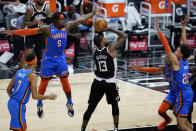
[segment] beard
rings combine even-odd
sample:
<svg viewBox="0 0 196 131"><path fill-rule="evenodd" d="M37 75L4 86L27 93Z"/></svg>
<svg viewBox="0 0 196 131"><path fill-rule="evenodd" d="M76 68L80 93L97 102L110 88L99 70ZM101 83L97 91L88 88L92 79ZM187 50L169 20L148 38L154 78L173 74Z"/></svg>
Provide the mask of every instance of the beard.
<svg viewBox="0 0 196 131"><path fill-rule="evenodd" d="M44 2L38 2L37 0L37 4L40 6L43 6Z"/></svg>

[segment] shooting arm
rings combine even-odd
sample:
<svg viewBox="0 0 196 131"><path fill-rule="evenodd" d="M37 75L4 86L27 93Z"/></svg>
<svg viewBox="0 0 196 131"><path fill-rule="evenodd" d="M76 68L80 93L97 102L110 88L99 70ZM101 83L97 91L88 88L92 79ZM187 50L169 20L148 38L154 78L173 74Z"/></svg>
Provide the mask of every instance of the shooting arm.
<svg viewBox="0 0 196 131"><path fill-rule="evenodd" d="M30 22L30 19L33 14L33 9L29 6L26 11L26 12L23 23L25 27L26 26L29 27L36 24L38 23L36 21Z"/></svg>
<svg viewBox="0 0 196 131"><path fill-rule="evenodd" d="M109 47L109 51L112 52L118 48L119 46L120 48L120 45L124 44L125 41L128 36L126 33L116 30L112 29L113 28L108 28L108 31L112 32L118 35L119 37L117 41L110 45L112 46Z"/></svg>

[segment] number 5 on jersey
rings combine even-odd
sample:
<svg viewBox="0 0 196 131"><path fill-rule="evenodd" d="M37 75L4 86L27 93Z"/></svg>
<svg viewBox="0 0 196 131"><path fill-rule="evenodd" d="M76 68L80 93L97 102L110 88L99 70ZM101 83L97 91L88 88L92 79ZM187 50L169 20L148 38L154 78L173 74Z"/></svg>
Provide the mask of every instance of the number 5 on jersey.
<svg viewBox="0 0 196 131"><path fill-rule="evenodd" d="M60 47L61 47L61 40L58 40L57 46Z"/></svg>

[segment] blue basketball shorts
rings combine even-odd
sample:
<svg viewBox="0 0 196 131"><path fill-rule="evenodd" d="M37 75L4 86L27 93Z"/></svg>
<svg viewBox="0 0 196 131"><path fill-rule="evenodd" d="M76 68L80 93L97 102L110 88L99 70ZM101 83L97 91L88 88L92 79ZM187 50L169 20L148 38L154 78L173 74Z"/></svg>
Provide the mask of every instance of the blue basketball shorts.
<svg viewBox="0 0 196 131"><path fill-rule="evenodd" d="M191 112L193 108L193 97L194 95L192 89L190 90L186 90L180 91L177 97L176 113L175 115L181 117L188 117L190 111Z"/></svg>
<svg viewBox="0 0 196 131"><path fill-rule="evenodd" d="M167 103L173 108L176 102L176 96L177 98L176 92L170 91L163 101Z"/></svg>
<svg viewBox="0 0 196 131"><path fill-rule="evenodd" d="M26 112L26 108L25 104L21 104L14 99L9 99L8 104L8 109L10 113L11 117L10 125L10 129L15 130L21 130L23 129L25 131L27 126L26 125L26 121L25 116Z"/></svg>
<svg viewBox="0 0 196 131"><path fill-rule="evenodd" d="M69 72L68 74L68 68L66 62L66 58L64 54L62 55L57 57L53 56L43 56L41 66L41 74L40 74L42 78L51 78L54 74L59 77L61 77L68 76Z"/></svg>

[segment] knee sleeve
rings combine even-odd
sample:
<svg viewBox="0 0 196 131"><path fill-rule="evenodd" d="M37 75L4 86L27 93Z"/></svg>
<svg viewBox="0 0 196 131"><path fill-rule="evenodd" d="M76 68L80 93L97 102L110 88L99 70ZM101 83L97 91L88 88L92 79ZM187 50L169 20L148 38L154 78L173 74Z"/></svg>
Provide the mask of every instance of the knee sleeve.
<svg viewBox="0 0 196 131"><path fill-rule="evenodd" d="M60 78L60 80L62 85L62 89L63 87L64 92L71 92L71 88L68 80L68 77L64 77Z"/></svg>
<svg viewBox="0 0 196 131"><path fill-rule="evenodd" d="M90 104L89 105L83 117L83 120L89 121L89 120L97 105L97 104L94 105Z"/></svg>
<svg viewBox="0 0 196 131"><path fill-rule="evenodd" d="M116 104L112 104L112 114L113 116L118 115L119 115L119 110L118 103L114 103Z"/></svg>
<svg viewBox="0 0 196 131"><path fill-rule="evenodd" d="M50 79L41 79L40 86L39 84L38 94L39 94L43 95L45 92Z"/></svg>
<svg viewBox="0 0 196 131"><path fill-rule="evenodd" d="M170 105L168 103L164 102L162 102L159 108L158 113L160 115L166 113L166 111L170 109Z"/></svg>

